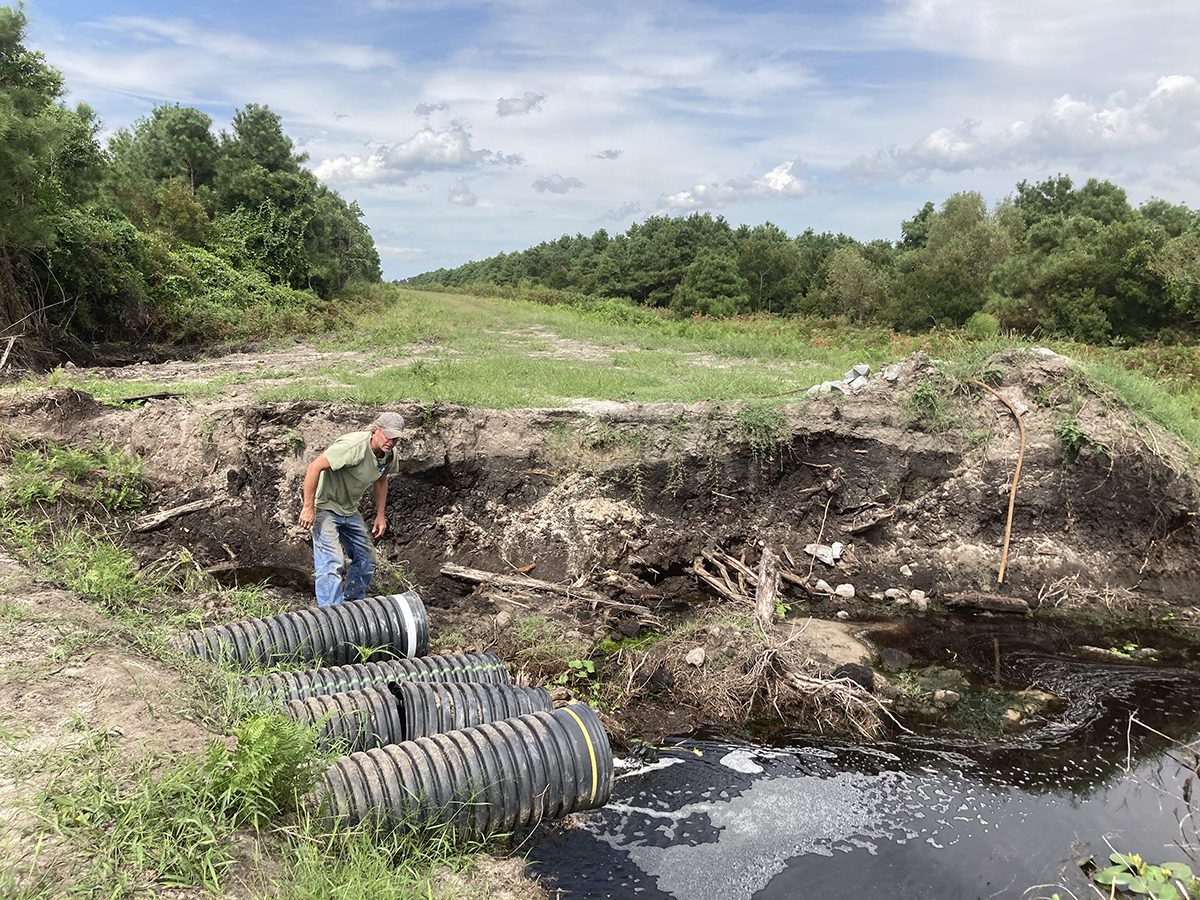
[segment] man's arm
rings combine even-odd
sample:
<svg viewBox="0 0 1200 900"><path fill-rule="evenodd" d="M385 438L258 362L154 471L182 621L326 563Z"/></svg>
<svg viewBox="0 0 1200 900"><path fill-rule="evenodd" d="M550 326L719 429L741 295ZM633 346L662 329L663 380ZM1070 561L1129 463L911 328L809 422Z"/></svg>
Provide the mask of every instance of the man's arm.
<svg viewBox="0 0 1200 900"><path fill-rule="evenodd" d="M303 488L303 505L299 517L299 524L305 528L312 528L315 514L315 495L322 471L331 469L331 464L323 451L306 469Z"/></svg>
<svg viewBox="0 0 1200 900"><path fill-rule="evenodd" d="M373 493L376 512L372 530L373 536L377 539L383 536L387 529L387 523L385 514L387 491L387 475L384 474L377 479L373 486Z"/></svg>

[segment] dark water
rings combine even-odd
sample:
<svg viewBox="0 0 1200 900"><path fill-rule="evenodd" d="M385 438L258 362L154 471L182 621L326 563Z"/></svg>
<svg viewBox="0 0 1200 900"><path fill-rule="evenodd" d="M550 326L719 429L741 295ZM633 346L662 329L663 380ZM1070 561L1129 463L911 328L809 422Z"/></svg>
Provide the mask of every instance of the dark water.
<svg viewBox="0 0 1200 900"><path fill-rule="evenodd" d="M1072 859L1085 849L1105 857L1109 846L1157 861L1192 860L1200 828L1182 797L1183 783L1197 762L1178 746L1200 738L1200 677L1191 669L1086 662L1043 651L1046 640L1016 641L1008 634L1002 663L1010 685L1036 685L1067 698L1067 706L1017 738L987 744L924 734L867 746L798 736L768 748L710 740L688 740L661 751L658 764L619 769L612 802L602 810L573 817L569 825L541 825L524 844L535 871L571 897L722 898L940 898L1049 897L1062 884L1084 897L1085 880ZM968 632L966 642L993 645Z"/></svg>

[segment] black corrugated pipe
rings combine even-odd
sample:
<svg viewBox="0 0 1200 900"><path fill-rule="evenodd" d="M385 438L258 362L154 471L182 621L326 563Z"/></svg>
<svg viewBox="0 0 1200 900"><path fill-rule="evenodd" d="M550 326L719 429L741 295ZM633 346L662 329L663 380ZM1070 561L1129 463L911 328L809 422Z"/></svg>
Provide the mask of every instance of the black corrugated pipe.
<svg viewBox="0 0 1200 900"><path fill-rule="evenodd" d="M369 818L414 824L449 823L473 833L504 832L607 804L613 784L613 759L609 740L596 714L586 705L577 703L549 712L540 712L342 756L325 774L308 800L320 805L329 825L350 825Z"/></svg>
<svg viewBox="0 0 1200 900"><path fill-rule="evenodd" d="M325 607L319 607L189 631L174 640L174 645L185 652L214 661L224 660L243 667L294 661L312 661L342 664L362 661L361 648L369 648L382 657L411 657L427 655L429 638L426 608L416 591L382 596Z"/></svg>
<svg viewBox="0 0 1200 900"><path fill-rule="evenodd" d="M270 703L275 703L384 685L388 682L467 682L506 684L510 682L507 665L494 653L433 655L412 659L392 660L255 676L246 676L240 679L240 687L249 696Z"/></svg>
<svg viewBox="0 0 1200 900"><path fill-rule="evenodd" d="M317 746L322 750L342 748L344 752L363 750L540 711L551 711L555 707L550 694L543 688L468 683L454 684L410 683L392 683L385 688L351 691L286 702L283 710L294 720L319 727Z"/></svg>

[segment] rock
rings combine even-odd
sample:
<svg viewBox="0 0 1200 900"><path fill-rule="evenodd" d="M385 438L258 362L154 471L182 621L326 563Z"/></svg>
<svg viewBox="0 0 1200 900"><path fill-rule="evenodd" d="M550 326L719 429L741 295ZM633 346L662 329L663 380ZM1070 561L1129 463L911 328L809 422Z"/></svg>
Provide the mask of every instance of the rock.
<svg viewBox="0 0 1200 900"><path fill-rule="evenodd" d="M913 661L912 656L904 650L895 648L882 648L878 654L880 666L885 672L894 673L902 671L910 667Z"/></svg>
<svg viewBox="0 0 1200 900"><path fill-rule="evenodd" d="M857 393L867 386L869 383L869 379L865 376L860 376L849 383L850 392Z"/></svg>
<svg viewBox="0 0 1200 900"><path fill-rule="evenodd" d="M913 608L920 613L924 613L928 611L929 607L929 601L923 597L912 602Z"/></svg>
<svg viewBox="0 0 1200 900"><path fill-rule="evenodd" d="M1023 714L1018 710L1014 708L1007 708L1004 713L1002 721L1006 728L1013 729L1021 725L1023 718Z"/></svg>
<svg viewBox="0 0 1200 900"><path fill-rule="evenodd" d="M894 588L889 588L884 593L885 598L889 600L894 600L908 597L908 593L902 589Z"/></svg>
<svg viewBox="0 0 1200 900"><path fill-rule="evenodd" d="M899 378L901 370L899 364L892 364L884 367L881 372L882 377L887 381L894 384Z"/></svg>
<svg viewBox="0 0 1200 900"><path fill-rule="evenodd" d="M706 653L703 647L697 647L688 652L685 658L685 662L690 665L694 666L698 668L704 665L706 657Z"/></svg>
<svg viewBox="0 0 1200 900"><path fill-rule="evenodd" d="M873 692L875 688L875 673L867 666L855 663L846 663L835 668L831 674L831 679L848 679L864 689Z"/></svg>
<svg viewBox="0 0 1200 900"><path fill-rule="evenodd" d="M1041 359L1051 359L1056 358L1060 355L1048 348L1042 347L1034 347L1029 350L1029 353L1034 356Z"/></svg>
<svg viewBox="0 0 1200 900"><path fill-rule="evenodd" d="M504 630L510 625L513 619L513 615L509 610L505 609L500 611L495 617L494 622L497 629Z"/></svg>
<svg viewBox="0 0 1200 900"><path fill-rule="evenodd" d="M619 621L614 630L616 634L623 638L635 638L639 636L643 629L641 624L638 620L630 618Z"/></svg>
<svg viewBox="0 0 1200 900"><path fill-rule="evenodd" d="M844 382L848 383L852 383L858 379L868 376L871 370L869 364L863 363L854 365L844 376Z"/></svg>
<svg viewBox="0 0 1200 900"><path fill-rule="evenodd" d="M74 363L69 360L63 364L62 368L67 369L73 369L77 367Z"/></svg>
<svg viewBox="0 0 1200 900"><path fill-rule="evenodd" d="M934 692L933 699L935 705L941 708L946 709L950 708L957 704L961 699L961 694L957 691L946 689L939 689Z"/></svg>
<svg viewBox="0 0 1200 900"><path fill-rule="evenodd" d="M1130 651L1130 656L1132 659L1139 660L1151 659L1157 656L1158 652L1155 648L1145 647L1139 647Z"/></svg>
<svg viewBox="0 0 1200 900"><path fill-rule="evenodd" d="M871 600L878 601L882 601L886 599L884 593L875 591L877 592L872 592L868 595Z"/></svg>
<svg viewBox="0 0 1200 900"><path fill-rule="evenodd" d="M841 557L843 552L844 546L841 542L834 542L830 545L816 544L809 544L805 546L804 552L829 566L833 566Z"/></svg>
<svg viewBox="0 0 1200 900"><path fill-rule="evenodd" d="M881 698L885 700L895 700L899 698L901 694L900 690L881 674L874 672L874 693Z"/></svg>
<svg viewBox="0 0 1200 900"><path fill-rule="evenodd" d="M844 610L840 610L836 613L836 617L840 620L847 620L850 618L850 614Z"/></svg>
<svg viewBox="0 0 1200 900"><path fill-rule="evenodd" d="M853 585L848 583L840 584L834 589L834 593L838 596L844 599L853 599L855 595L855 589Z"/></svg>
<svg viewBox="0 0 1200 900"><path fill-rule="evenodd" d="M819 578L815 585L815 589L820 592L830 594L834 593L833 589L827 582Z"/></svg>
<svg viewBox="0 0 1200 900"><path fill-rule="evenodd" d="M931 665L920 671L916 678L917 687L923 692L931 694L939 690L953 691L961 695L969 689L969 683L965 675L961 671L938 665Z"/></svg>
<svg viewBox="0 0 1200 900"><path fill-rule="evenodd" d="M911 605L911 601L906 596L897 599L893 602L893 606L899 608L906 608Z"/></svg>
<svg viewBox="0 0 1200 900"><path fill-rule="evenodd" d="M571 692L568 688L561 686L556 686L549 690L551 699L557 702L566 702L572 700Z"/></svg>
<svg viewBox="0 0 1200 900"><path fill-rule="evenodd" d="M914 589L909 594L909 599L915 603L926 599L926 593L923 591Z"/></svg>
<svg viewBox="0 0 1200 900"><path fill-rule="evenodd" d="M901 566L899 571L903 575L907 577L911 577L913 573L911 568L907 564Z"/></svg>

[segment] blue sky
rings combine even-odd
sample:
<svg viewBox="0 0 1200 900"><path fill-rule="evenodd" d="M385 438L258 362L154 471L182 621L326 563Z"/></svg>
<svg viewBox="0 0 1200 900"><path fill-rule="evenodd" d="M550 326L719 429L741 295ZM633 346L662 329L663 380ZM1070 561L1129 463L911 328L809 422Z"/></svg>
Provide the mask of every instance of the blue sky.
<svg viewBox="0 0 1200 900"><path fill-rule="evenodd" d="M1138 203L1155 196L1200 207L1200 2L1165 0L1144 4L1098 0L912 0L788 3L376 0L277 3L28 0L29 42L64 73L71 98L94 106L110 134L167 101L200 107L225 128L235 109L251 101L271 105L319 177L362 208L391 279L603 227L614 233L649 215L710 211L738 224L772 221L794 235L807 227L845 232L863 240L898 237L901 220L959 190L978 190L994 204L1020 181L1061 173L1114 180Z"/></svg>

